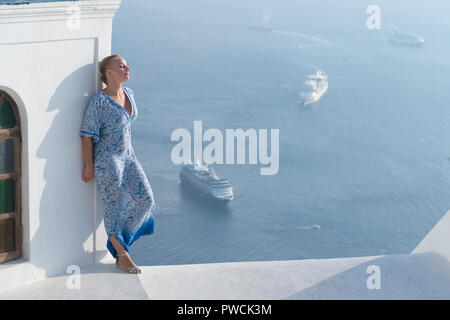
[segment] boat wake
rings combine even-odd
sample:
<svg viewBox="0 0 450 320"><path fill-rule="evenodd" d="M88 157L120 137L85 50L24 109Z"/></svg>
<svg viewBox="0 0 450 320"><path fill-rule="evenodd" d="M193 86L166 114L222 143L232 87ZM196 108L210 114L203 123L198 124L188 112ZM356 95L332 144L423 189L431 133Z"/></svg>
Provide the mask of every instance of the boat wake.
<svg viewBox="0 0 450 320"><path fill-rule="evenodd" d="M314 224L313 225L305 226L288 226L290 227L283 226L277 225L279 226L273 226L273 229L276 230L284 230L282 231L291 230L312 230L316 229L316 230L320 229L320 225Z"/></svg>
<svg viewBox="0 0 450 320"><path fill-rule="evenodd" d="M314 225L308 226L296 226L295 229L300 230L307 230L316 229L320 229L320 226L315 224Z"/></svg>
<svg viewBox="0 0 450 320"><path fill-rule="evenodd" d="M326 39L310 35L299 33L287 31L279 30L273 30L272 32L274 33L291 36L308 40L316 42L315 43L315 44L304 45L300 45L297 47L302 48L316 46L333 45L333 42L330 41Z"/></svg>

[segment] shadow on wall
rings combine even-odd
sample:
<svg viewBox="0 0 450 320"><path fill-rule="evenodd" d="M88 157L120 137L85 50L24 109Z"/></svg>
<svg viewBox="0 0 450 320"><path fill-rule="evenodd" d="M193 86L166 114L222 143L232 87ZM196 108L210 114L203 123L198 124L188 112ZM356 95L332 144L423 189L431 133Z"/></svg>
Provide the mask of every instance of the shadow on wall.
<svg viewBox="0 0 450 320"><path fill-rule="evenodd" d="M94 225L94 179L86 184L81 179L84 167L84 161L79 133L86 108L91 98L97 93L92 91L97 85L94 77L96 65L90 64L78 69L64 79L56 89L47 108L47 113L40 119L52 118L50 127L37 150L37 158L44 161L43 188L39 204L39 227L32 236L30 247L30 260L36 266L45 270L46 276L64 273L69 265L86 265L93 262L93 254L92 249ZM95 230L102 222L102 207L99 205ZM31 164L30 169L39 165Z"/></svg>

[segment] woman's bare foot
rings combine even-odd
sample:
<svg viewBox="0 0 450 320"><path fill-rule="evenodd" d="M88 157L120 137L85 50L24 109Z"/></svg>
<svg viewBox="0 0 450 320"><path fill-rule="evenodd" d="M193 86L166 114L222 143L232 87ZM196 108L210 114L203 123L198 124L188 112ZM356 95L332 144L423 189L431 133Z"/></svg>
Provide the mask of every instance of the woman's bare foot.
<svg viewBox="0 0 450 320"><path fill-rule="evenodd" d="M126 272L130 272L137 274L141 273L141 271L136 265L131 258L128 253L122 245L118 242L114 236L110 236L110 240L112 244L116 250L117 254L116 266L122 270ZM135 268L134 270L132 269Z"/></svg>
<svg viewBox="0 0 450 320"><path fill-rule="evenodd" d="M126 251L122 254L119 254L118 252L118 258L116 263L117 267L127 272L130 272L133 268L137 268L132 272L140 275L141 271L136 265L131 258L127 252Z"/></svg>

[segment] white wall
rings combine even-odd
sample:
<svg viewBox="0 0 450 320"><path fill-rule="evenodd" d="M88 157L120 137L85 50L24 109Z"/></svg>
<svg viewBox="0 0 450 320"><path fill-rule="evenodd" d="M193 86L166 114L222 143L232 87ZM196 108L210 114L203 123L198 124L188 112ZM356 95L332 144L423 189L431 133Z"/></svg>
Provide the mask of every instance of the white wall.
<svg viewBox="0 0 450 320"><path fill-rule="evenodd" d="M22 130L22 190L23 258L0 265L0 292L15 286L44 277L65 272L68 265L75 264L81 266L91 263L106 253L106 238L101 215L95 216L96 195L93 180L86 185L81 179L84 164L79 133L84 111L90 99L102 86L98 78L98 61L110 54L113 15L120 5L121 0L95 0L88 1L38 3L23 5L0 5L0 89L6 91L15 99L20 111ZM67 9L75 6L80 10L80 28L71 28L68 22L74 22L74 12ZM20 269L22 280L10 278ZM97 197L97 203L101 205L101 200Z"/></svg>
<svg viewBox="0 0 450 320"><path fill-rule="evenodd" d="M435 252L443 256L450 261L450 247L449 243L450 221L450 211L447 212L424 238L416 247L411 253L416 254L431 252Z"/></svg>

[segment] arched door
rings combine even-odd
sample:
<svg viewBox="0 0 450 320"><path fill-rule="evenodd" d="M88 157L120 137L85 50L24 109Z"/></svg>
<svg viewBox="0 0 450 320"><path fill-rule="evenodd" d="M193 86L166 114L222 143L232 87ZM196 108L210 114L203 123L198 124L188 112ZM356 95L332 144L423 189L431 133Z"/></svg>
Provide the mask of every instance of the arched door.
<svg viewBox="0 0 450 320"><path fill-rule="evenodd" d="M0 90L0 263L20 257L22 253L21 240L21 189L20 185L21 179L21 140L20 119L17 106L11 97L6 93Z"/></svg>

